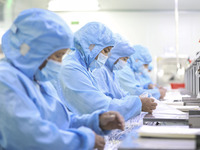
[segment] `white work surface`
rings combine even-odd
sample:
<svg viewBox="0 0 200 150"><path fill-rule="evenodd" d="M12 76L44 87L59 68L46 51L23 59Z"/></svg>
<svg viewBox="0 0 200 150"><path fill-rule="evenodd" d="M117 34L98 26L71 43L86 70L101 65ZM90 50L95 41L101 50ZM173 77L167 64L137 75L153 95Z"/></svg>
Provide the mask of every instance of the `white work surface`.
<svg viewBox="0 0 200 150"><path fill-rule="evenodd" d="M185 97L183 98L188 97L189 99L190 95L181 95L179 91L180 90L172 90L168 92L167 92L165 97L161 102L166 104L172 107L184 112L188 112L190 110L200 110L200 107L195 105L193 107L192 105L188 106L184 106L184 102L182 102L182 98ZM174 100L176 100L179 102L174 102Z"/></svg>
<svg viewBox="0 0 200 150"><path fill-rule="evenodd" d="M125 123L125 131L116 130L112 131L109 135L105 137L106 143L105 150L114 150L121 149L119 150L126 149L128 150L133 149L163 149L163 147L166 149L183 149L187 150L191 149L191 150L195 149L195 141L192 139L162 139L156 138L158 139L152 138L139 138L138 132L137 132L140 127L143 126L143 118L148 114L143 112L138 116L136 117L131 119ZM170 105L165 104L168 102L173 102L173 100L182 100L182 97L189 97L189 95L181 95L179 91L177 90L173 90L168 92L167 93L165 99L162 101L156 101L158 104L157 109L150 115L154 115L158 117L164 117L162 116L169 117L165 119L169 119L172 117L177 117L177 115L179 120L183 116L183 118L188 117L188 114L177 109ZM187 124L182 127L188 128ZM181 105L176 105L179 106ZM151 124L154 125L156 124Z"/></svg>

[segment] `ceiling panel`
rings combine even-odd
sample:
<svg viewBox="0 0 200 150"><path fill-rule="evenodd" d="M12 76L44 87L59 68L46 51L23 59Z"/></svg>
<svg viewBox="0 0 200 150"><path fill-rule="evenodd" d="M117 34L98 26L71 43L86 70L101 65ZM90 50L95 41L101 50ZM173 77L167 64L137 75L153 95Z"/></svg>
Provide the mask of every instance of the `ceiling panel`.
<svg viewBox="0 0 200 150"><path fill-rule="evenodd" d="M176 0L98 0L99 2L100 10L104 11L164 11L173 11L174 9L174 1ZM20 11L21 11L25 9L35 7L47 9L49 0L12 0L12 10L15 17ZM200 0L179 0L179 10L184 11L200 11ZM3 18L3 5L4 5L9 1L7 0L0 0L0 22ZM83 1L85 0L81 0Z"/></svg>
<svg viewBox="0 0 200 150"><path fill-rule="evenodd" d="M174 6L175 0L98 0L100 8L100 10L117 11L145 11L152 10L150 11L174 10ZM49 0L13 0L14 4L18 7L23 7L24 4L25 6L26 7L37 7L42 8L46 7L47 8ZM200 0L179 0L179 10L188 11L200 11ZM0 1L4 2L7 0L0 0ZM81 0L83 1L85 0Z"/></svg>
<svg viewBox="0 0 200 150"><path fill-rule="evenodd" d="M175 1L173 0L99 0L100 10L113 10L128 11L130 10L135 11L140 10L138 11L142 11L153 10L151 11L157 10L161 11L162 10L174 10L174 5ZM200 0L179 0L179 10L186 10L193 11L200 10Z"/></svg>
<svg viewBox="0 0 200 150"><path fill-rule="evenodd" d="M200 0L179 0L179 9L182 10L196 11L200 11Z"/></svg>

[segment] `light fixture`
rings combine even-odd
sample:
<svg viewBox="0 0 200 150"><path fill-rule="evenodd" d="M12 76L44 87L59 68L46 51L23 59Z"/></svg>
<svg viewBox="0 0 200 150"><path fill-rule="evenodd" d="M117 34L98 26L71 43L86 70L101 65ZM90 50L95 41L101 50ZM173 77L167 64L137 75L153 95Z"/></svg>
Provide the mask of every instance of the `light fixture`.
<svg viewBox="0 0 200 150"><path fill-rule="evenodd" d="M99 5L98 0L51 0L48 5L48 9L52 11L92 11L99 10Z"/></svg>

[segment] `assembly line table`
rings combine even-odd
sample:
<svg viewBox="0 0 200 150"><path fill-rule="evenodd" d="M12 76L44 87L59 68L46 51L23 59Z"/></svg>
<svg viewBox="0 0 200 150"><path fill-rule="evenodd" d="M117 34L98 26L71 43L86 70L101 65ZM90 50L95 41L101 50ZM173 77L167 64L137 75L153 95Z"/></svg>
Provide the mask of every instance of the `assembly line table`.
<svg viewBox="0 0 200 150"><path fill-rule="evenodd" d="M122 143L119 147L118 149L121 150L195 150L196 148L196 141L193 139L171 139L153 138L138 138L136 134L138 134L133 130L130 134Z"/></svg>
<svg viewBox="0 0 200 150"><path fill-rule="evenodd" d="M138 116L129 120L126 124L126 128L124 132L116 131L114 130L106 139L106 145L107 143L105 150L113 150L117 149L122 150L160 150L178 150L176 149L183 150L195 150L196 148L196 140L194 139L182 139L150 138L144 138L138 137L137 129L139 129L143 124L147 125L156 126L154 125L169 126L173 126L180 125L187 126L189 117L188 118L188 113L182 112L161 102L157 101L158 105L156 110L151 114L145 113L143 112ZM178 98L179 99L181 99L180 94Z"/></svg>

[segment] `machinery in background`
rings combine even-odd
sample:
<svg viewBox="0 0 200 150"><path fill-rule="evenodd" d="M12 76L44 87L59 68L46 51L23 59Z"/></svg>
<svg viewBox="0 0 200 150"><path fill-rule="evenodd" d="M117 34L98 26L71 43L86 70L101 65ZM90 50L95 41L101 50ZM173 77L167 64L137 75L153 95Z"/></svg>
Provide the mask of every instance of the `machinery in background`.
<svg viewBox="0 0 200 150"><path fill-rule="evenodd" d="M194 97L200 98L200 53L198 53L195 60L191 63L191 64L185 71L185 78L186 90L190 92Z"/></svg>
<svg viewBox="0 0 200 150"><path fill-rule="evenodd" d="M188 66L188 58L186 57L179 57L179 65L177 68L177 58L175 57L157 57L157 69L156 73L157 83L159 86L169 86L170 83L173 87L179 86L184 88L184 76L185 70Z"/></svg>

